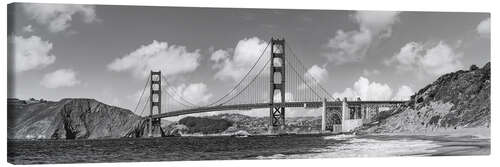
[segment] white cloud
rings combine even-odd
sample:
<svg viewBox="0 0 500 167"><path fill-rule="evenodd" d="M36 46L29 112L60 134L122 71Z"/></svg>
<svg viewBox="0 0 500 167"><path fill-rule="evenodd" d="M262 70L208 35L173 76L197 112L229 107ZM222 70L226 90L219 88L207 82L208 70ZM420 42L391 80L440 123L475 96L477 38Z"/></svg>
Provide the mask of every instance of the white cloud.
<svg viewBox="0 0 500 167"><path fill-rule="evenodd" d="M356 20L360 25L360 29L367 29L374 34L374 35L379 34L383 35L383 37L388 37L391 35L392 31L392 25L396 22L398 18L399 12L389 11L358 11L354 16Z"/></svg>
<svg viewBox="0 0 500 167"><path fill-rule="evenodd" d="M167 76L191 72L195 70L199 65L200 54L198 49L192 52L187 51L185 46L168 45L168 42L161 42L153 41L151 44L143 46L132 52L120 58L115 59L114 61L107 66L109 70L118 72L125 71L130 71L136 77L142 79L148 75L151 70L161 70L163 75Z"/></svg>
<svg viewBox="0 0 500 167"><path fill-rule="evenodd" d="M404 85L400 87L397 92L393 98L393 100L409 100L411 96L415 92L411 89L412 88L406 85Z"/></svg>
<svg viewBox="0 0 500 167"><path fill-rule="evenodd" d="M347 32L340 30L336 31L335 37L330 39L326 46L329 51L325 54L329 60L337 64L360 61L366 56L368 50L376 38L385 38L390 36L392 32L392 26L398 19L399 12L383 11L358 11L353 16L354 20L359 24L359 30L355 30Z"/></svg>
<svg viewBox="0 0 500 167"><path fill-rule="evenodd" d="M401 71L414 71L420 73L436 76L455 71L461 69L463 66L459 59L462 57L462 53L455 51L455 49L446 43L441 41L433 44L424 44L415 42L411 42L407 44L400 49L400 52L395 54L390 60L386 61L386 65L391 65L395 63L397 68Z"/></svg>
<svg viewBox="0 0 500 167"><path fill-rule="evenodd" d="M379 70L373 69L375 70L370 70L364 69L363 72L363 76L367 76L366 77L375 75L379 75L381 72Z"/></svg>
<svg viewBox="0 0 500 167"><path fill-rule="evenodd" d="M325 67L326 66L321 67L317 65L313 65L312 67L307 70L307 74L313 77L314 77L315 80L321 83L322 82L326 81L328 78L328 72Z"/></svg>
<svg viewBox="0 0 500 167"><path fill-rule="evenodd" d="M424 45L416 42L412 42L408 43L400 49L400 52L396 54L395 55L391 61L395 61L399 63L397 67L400 69L404 69L411 70L413 67L412 66L418 65L417 61L420 56L424 50L423 46ZM388 62L389 65L392 62Z"/></svg>
<svg viewBox="0 0 500 167"><path fill-rule="evenodd" d="M34 31L32 27L32 25L28 25L26 26L25 26L21 29L25 32L33 32Z"/></svg>
<svg viewBox="0 0 500 167"><path fill-rule="evenodd" d="M213 95L210 93L208 91L207 85L203 83L191 83L193 84L185 85L187 84L182 84L174 88L177 93L189 102L193 103L195 105L200 105L207 104Z"/></svg>
<svg viewBox="0 0 500 167"><path fill-rule="evenodd" d="M323 83L328 80L329 75L327 70L326 69L326 65L322 67L321 67L317 65L313 65L308 69L304 75L305 80L309 83L314 84L319 84ZM297 88L302 89L306 89L307 87L308 86L304 84L306 83L303 83Z"/></svg>
<svg viewBox="0 0 500 167"><path fill-rule="evenodd" d="M421 63L424 70L428 73L435 75L440 75L446 73L455 71L462 68L462 64L459 60L460 57L462 57L462 53L456 53L450 46L443 42L439 42L436 46L427 50L425 55L421 58Z"/></svg>
<svg viewBox="0 0 500 167"><path fill-rule="evenodd" d="M228 58L229 57L229 53L225 50L220 49L212 53L211 60L216 62L217 63Z"/></svg>
<svg viewBox="0 0 500 167"><path fill-rule="evenodd" d="M52 49L53 44L48 41L43 41L40 37L36 36L32 36L28 38L25 38L21 36L13 36L10 40L13 48L14 60L14 67L16 72L21 72L45 67L55 62L56 57L50 53Z"/></svg>
<svg viewBox="0 0 500 167"><path fill-rule="evenodd" d="M204 106L210 102L211 102L213 95L209 90L207 85L203 82L195 83L184 83L176 85L169 85L168 87L162 83L162 103L168 107L163 109L164 111L169 110L173 110L186 109L186 105ZM141 90L138 90L133 93L126 96L126 100L131 104L128 104L133 111L139 100L141 101L137 109L136 114L140 114L146 103L150 94L148 87L141 98L142 92L142 87Z"/></svg>
<svg viewBox="0 0 500 167"><path fill-rule="evenodd" d="M212 53L210 60L214 61L216 63L213 66L213 68L217 69L220 68L224 68L224 64L226 61L230 61L228 59L230 55L229 51L223 50L224 49L220 49Z"/></svg>
<svg viewBox="0 0 500 167"><path fill-rule="evenodd" d="M339 92L335 92L333 95L334 98L338 98L342 99L346 97L351 100L355 99L359 97L363 100L387 100L391 99L392 95L392 89L386 84L379 83L375 82L370 82L367 78L363 77L360 77L359 80L354 83L353 88L346 88L343 92L337 93Z"/></svg>
<svg viewBox="0 0 500 167"><path fill-rule="evenodd" d="M219 50L213 53L210 59L215 62L214 68L218 69L218 71L215 75L215 79L226 80L239 81L251 68L261 54L261 52L267 47L267 42L255 37L251 38L246 38L239 41L234 50L233 56L229 56L229 51ZM262 60L266 60L269 59L269 54L267 51L263 57L260 62L266 62ZM264 63L260 63L254 68L258 69L262 68Z"/></svg>
<svg viewBox="0 0 500 167"><path fill-rule="evenodd" d="M95 7L90 5L65 4L40 4L28 3L23 5L25 13L32 19L36 20L39 24L46 25L51 32L60 32L65 30L72 25L70 22L73 20L73 15L78 14L82 16L84 22L87 23L98 21L95 11Z"/></svg>
<svg viewBox="0 0 500 167"><path fill-rule="evenodd" d="M60 69L50 73L46 74L43 78L40 83L43 86L47 88L71 87L81 83L80 82L76 77L76 73L71 69Z"/></svg>
<svg viewBox="0 0 500 167"><path fill-rule="evenodd" d="M327 55L327 59L337 64L341 64L349 62L360 61L365 56L368 49L372 41L372 37L371 32L365 30L361 31L357 31L345 32L342 30L338 30L335 37L329 40L327 47L330 51Z"/></svg>
<svg viewBox="0 0 500 167"><path fill-rule="evenodd" d="M167 88L162 83L162 100L166 100L164 104L168 106L168 109L174 109L172 110L183 109L187 108L183 105L188 105L203 106L209 103L214 94L209 92L208 86L204 83L200 82L201 83L188 83L190 84L183 83L175 86L171 85ZM142 89L137 91L130 95L126 96L126 101L127 100L133 103L132 110L134 109L140 99L141 103L139 104L137 114L139 114L146 103L146 100L148 100L149 94L149 87L144 93L141 99ZM163 109L167 111L167 108ZM171 94L172 96L168 95ZM169 92L169 94L166 93Z"/></svg>
<svg viewBox="0 0 500 167"><path fill-rule="evenodd" d="M476 30L481 37L488 38L490 37L490 18L488 18L482 21L477 25Z"/></svg>

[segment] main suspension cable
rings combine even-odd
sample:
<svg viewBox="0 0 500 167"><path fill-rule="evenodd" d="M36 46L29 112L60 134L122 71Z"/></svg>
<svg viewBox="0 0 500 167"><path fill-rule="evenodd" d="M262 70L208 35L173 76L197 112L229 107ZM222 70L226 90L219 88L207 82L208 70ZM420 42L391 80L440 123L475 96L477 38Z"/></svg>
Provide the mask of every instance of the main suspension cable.
<svg viewBox="0 0 500 167"><path fill-rule="evenodd" d="M150 98L149 96L148 98L145 105L144 106L141 112L140 116L142 116L142 115L144 112L148 102L149 102Z"/></svg>
<svg viewBox="0 0 500 167"><path fill-rule="evenodd" d="M198 106L194 104L187 100L175 89L167 86L170 85L172 84L168 83L167 79L162 75L163 76L161 76L164 81L165 81L166 85L167 85L166 90L168 90L170 88L171 92L172 90L174 95L175 94L178 98L179 97L180 100L183 101L189 105L189 107L196 107Z"/></svg>
<svg viewBox="0 0 500 167"><path fill-rule="evenodd" d="M264 66L255 77L251 80L249 84L246 85L243 89L230 99L227 100L222 103L221 104L221 105L225 104L235 98L243 92L257 79L268 64L269 64L270 60L268 60L265 64Z"/></svg>
<svg viewBox="0 0 500 167"><path fill-rule="evenodd" d="M218 103L218 102L222 101L225 97L229 96L232 92L234 92L239 85L243 83L244 80L248 77L250 73L256 66L260 60L263 56L268 47L269 47L270 43L268 40L267 44L268 43L256 61L250 69L242 79L227 93L223 96L217 100L212 103L211 103L206 106L211 106Z"/></svg>
<svg viewBox="0 0 500 167"><path fill-rule="evenodd" d="M333 96L322 86L314 76L310 75L311 77L314 81L319 87L321 89L333 100L334 100ZM290 51L291 52L293 57L298 61L299 65L301 65L304 70L307 69L300 59L297 57L291 48L287 43L286 46Z"/></svg>
<svg viewBox="0 0 500 167"><path fill-rule="evenodd" d="M285 62L290 65L291 68L292 66L292 69L299 77L305 84L309 89L311 89L311 90L314 94L320 98L322 98L316 91L315 92L313 88L310 88L312 87L301 77L300 76L300 75L297 71L291 64L290 62L285 59Z"/></svg>
<svg viewBox="0 0 500 167"><path fill-rule="evenodd" d="M134 112L135 113L141 101L147 86L149 84L150 80L149 76L147 80L147 81L143 89L140 97L135 107Z"/></svg>

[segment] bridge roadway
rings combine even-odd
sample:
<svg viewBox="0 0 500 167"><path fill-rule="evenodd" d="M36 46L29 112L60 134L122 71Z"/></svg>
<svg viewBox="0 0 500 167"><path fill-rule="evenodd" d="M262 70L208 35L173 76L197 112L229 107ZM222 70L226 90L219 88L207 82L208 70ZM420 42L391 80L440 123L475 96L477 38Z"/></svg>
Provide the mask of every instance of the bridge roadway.
<svg viewBox="0 0 500 167"><path fill-rule="evenodd" d="M168 112L154 115L150 116L153 118L163 118L191 114L209 112L216 111L239 110L247 110L264 108L277 107L282 107L283 105L282 103L274 103L271 107L271 103L255 103L253 104L247 104L227 105L223 105L207 107L203 107L173 111ZM407 101L347 101L348 106L377 106L381 107L388 106L400 105L409 102ZM290 107L297 108L301 107L310 108L319 108L323 106L323 102L319 101L313 102L286 102L283 107L288 108L292 108ZM342 101L327 101L326 104L327 107L342 107ZM147 119L150 117L149 116L143 117Z"/></svg>

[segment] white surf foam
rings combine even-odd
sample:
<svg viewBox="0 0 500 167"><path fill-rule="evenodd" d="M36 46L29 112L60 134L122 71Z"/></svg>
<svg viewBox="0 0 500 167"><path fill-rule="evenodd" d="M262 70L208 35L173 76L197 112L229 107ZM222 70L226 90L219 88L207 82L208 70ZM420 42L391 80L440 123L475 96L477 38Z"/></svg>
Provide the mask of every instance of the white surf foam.
<svg viewBox="0 0 500 167"><path fill-rule="evenodd" d="M329 140L344 140L349 139L355 137L356 137L356 135L350 134L341 134L339 135L329 136L325 136L324 139Z"/></svg>
<svg viewBox="0 0 500 167"><path fill-rule="evenodd" d="M302 154L286 155L278 154L266 157L260 156L256 158L263 159L278 159L301 158L326 158L349 157L373 157L396 156L403 156L412 155L412 156L425 155L436 151L433 148L441 146L430 141L422 140L409 140L405 139L393 140L382 140L361 138L357 138L353 135L338 135L336 136L328 136L324 139L344 140L348 140L348 141L324 148L311 150L311 151L317 153Z"/></svg>

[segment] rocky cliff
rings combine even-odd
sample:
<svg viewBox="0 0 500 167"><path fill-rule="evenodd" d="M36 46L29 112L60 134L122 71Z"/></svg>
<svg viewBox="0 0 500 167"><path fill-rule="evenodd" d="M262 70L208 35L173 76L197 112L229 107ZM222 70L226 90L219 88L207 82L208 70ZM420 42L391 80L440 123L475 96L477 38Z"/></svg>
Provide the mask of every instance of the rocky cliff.
<svg viewBox="0 0 500 167"><path fill-rule="evenodd" d="M117 107L104 104L93 99L63 99L57 102L41 101L32 100L28 101L12 99L8 99L8 139L89 139L108 138L137 137L142 136L145 123L140 117L128 110Z"/></svg>
<svg viewBox="0 0 500 167"><path fill-rule="evenodd" d="M436 81L420 90L416 94L411 97L411 103L384 114L385 116L379 123L373 126L366 127L360 130L368 133L379 132L419 132L437 129L483 128L489 128L491 119L490 100L491 83L490 76L490 62L480 68L474 65L468 70L462 70L441 76Z"/></svg>

